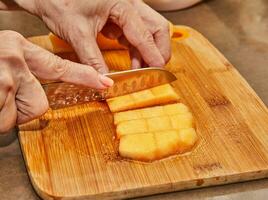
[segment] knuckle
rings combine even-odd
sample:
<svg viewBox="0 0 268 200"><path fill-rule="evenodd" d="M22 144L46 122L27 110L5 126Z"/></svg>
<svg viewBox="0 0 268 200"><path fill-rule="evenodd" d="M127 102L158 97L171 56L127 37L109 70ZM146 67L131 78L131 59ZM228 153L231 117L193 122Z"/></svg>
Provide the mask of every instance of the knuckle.
<svg viewBox="0 0 268 200"><path fill-rule="evenodd" d="M10 61L14 60L18 60L18 59L22 60L23 56L23 53L21 48L15 44L13 43L8 43L5 45L3 45L3 49L1 49L0 59L8 60Z"/></svg>
<svg viewBox="0 0 268 200"><path fill-rule="evenodd" d="M147 30L146 29L143 33L143 34L140 41L137 42L137 46L140 47L145 45L149 46L153 46L154 44L154 39L151 33Z"/></svg>
<svg viewBox="0 0 268 200"><path fill-rule="evenodd" d="M1 87L0 87L3 92L6 93L15 91L15 83L11 75L12 74L5 73L1 75L0 76L0 83Z"/></svg>
<svg viewBox="0 0 268 200"><path fill-rule="evenodd" d="M68 73L70 69L69 64L70 66L69 61L65 60L63 60L59 57L55 56L53 56L52 60L54 61L50 61L53 63L53 69L56 74L57 78L57 79L61 79L63 77Z"/></svg>
<svg viewBox="0 0 268 200"><path fill-rule="evenodd" d="M10 37L10 38L14 39L18 39L19 40L23 39L23 36L19 33L15 31L10 30L6 30L4 31L0 31L2 32L2 36Z"/></svg>
<svg viewBox="0 0 268 200"><path fill-rule="evenodd" d="M5 64L11 68L13 69L11 70L19 69L23 69L27 68L27 66L23 56L23 52L18 49L11 48L7 48L2 52L0 54L0 59L1 63Z"/></svg>
<svg viewBox="0 0 268 200"><path fill-rule="evenodd" d="M4 61L8 62L13 68L16 67L16 68L19 67L19 68L24 67L26 66L25 59L24 61L22 54L21 56L18 52L14 52L8 51L7 52L2 54L0 57L1 60Z"/></svg>
<svg viewBox="0 0 268 200"><path fill-rule="evenodd" d="M167 32L171 31L170 30L170 25L168 21L166 20L164 20L161 26L162 31Z"/></svg>
<svg viewBox="0 0 268 200"><path fill-rule="evenodd" d="M88 57L85 64L87 64L94 68L94 69L98 70L104 67L101 61L100 60L100 59L94 57L90 57L89 59Z"/></svg>
<svg viewBox="0 0 268 200"><path fill-rule="evenodd" d="M117 11L121 11L121 12L126 10L130 7L130 3L126 1L122 0L118 0L114 3L116 4L112 7Z"/></svg>
<svg viewBox="0 0 268 200"><path fill-rule="evenodd" d="M87 38L89 34L89 32L87 28L87 26L79 25L75 26L73 26L69 28L68 32L67 37L64 37L68 40L69 40L75 44L80 42Z"/></svg>
<svg viewBox="0 0 268 200"><path fill-rule="evenodd" d="M164 19L164 20L161 21L163 22L160 22L156 29L156 33L157 32L162 35L169 35L170 27L170 25L168 21Z"/></svg>
<svg viewBox="0 0 268 200"><path fill-rule="evenodd" d="M116 21L121 25L122 25L127 22L125 21L127 20L129 15L132 10L131 8L131 4L129 2L122 0L117 0L113 6L112 7L111 12L110 10L111 15L111 19Z"/></svg>

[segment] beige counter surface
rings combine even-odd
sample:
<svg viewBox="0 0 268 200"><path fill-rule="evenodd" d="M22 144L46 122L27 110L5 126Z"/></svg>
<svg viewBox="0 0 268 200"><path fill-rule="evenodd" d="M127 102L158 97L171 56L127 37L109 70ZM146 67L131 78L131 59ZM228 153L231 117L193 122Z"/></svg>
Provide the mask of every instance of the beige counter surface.
<svg viewBox="0 0 268 200"><path fill-rule="evenodd" d="M259 95L266 105L268 105L268 4L268 0L259 0L255 1L249 0L210 0L189 9L181 11L163 13L163 15L175 24L182 24L190 26L202 33L221 51L240 72ZM39 199L35 193L29 181L18 142L17 140L10 145L0 149L0 199L32 200ZM148 200L155 199L217 199L222 200L237 199L235 200L267 199L268 193L268 179L261 180L199 189L139 198ZM15 30L21 33L25 36L38 35L43 34L48 32L44 25L38 19L23 12L6 12L0 11L0 30L10 29Z"/></svg>

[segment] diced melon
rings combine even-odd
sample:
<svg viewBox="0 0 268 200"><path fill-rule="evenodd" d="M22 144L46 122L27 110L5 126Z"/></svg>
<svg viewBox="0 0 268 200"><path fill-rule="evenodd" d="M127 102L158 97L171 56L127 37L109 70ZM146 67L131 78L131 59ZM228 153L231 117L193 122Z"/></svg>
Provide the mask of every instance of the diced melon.
<svg viewBox="0 0 268 200"><path fill-rule="evenodd" d="M127 110L131 107L135 107L135 103L131 96L129 95L125 95L123 96L117 97L108 99L106 100L108 104L110 109L112 112L116 112L120 111Z"/></svg>
<svg viewBox="0 0 268 200"><path fill-rule="evenodd" d="M147 119L139 119L128 121L122 122L118 124L116 129L117 137L119 138L124 135L135 134L150 132L155 131L160 131L165 130L172 129L172 126L170 120L168 116L164 116L160 117L156 117Z"/></svg>
<svg viewBox="0 0 268 200"><path fill-rule="evenodd" d="M179 138L180 136L179 144L180 152L182 153L186 151L187 151L193 147L197 140L197 136L196 132L194 128L189 128L187 129L183 129L179 131Z"/></svg>
<svg viewBox="0 0 268 200"><path fill-rule="evenodd" d="M127 121L119 124L116 128L117 138L121 138L124 135L136 134L140 133L149 132L147 124L148 123L144 120L133 120L131 121Z"/></svg>
<svg viewBox="0 0 268 200"><path fill-rule="evenodd" d="M174 102L174 100L179 100L179 96L174 90L171 85L167 84L163 84L165 85L156 86L158 87L151 88L151 90L155 97L156 104L162 104L167 103Z"/></svg>
<svg viewBox="0 0 268 200"><path fill-rule="evenodd" d="M183 153L190 150L195 144L197 140L197 136L194 127L193 129L194 123L193 117L187 106L181 103L177 103L166 105L166 103L175 102L179 100L179 97L170 85L166 84L157 87L123 96L109 99L107 101L111 111L114 112L114 123L116 126L116 133L119 140L119 154L123 157L130 159L144 161L152 161L170 156L179 153ZM149 108L137 109L143 107L147 107Z"/></svg>
<svg viewBox="0 0 268 200"><path fill-rule="evenodd" d="M178 103L174 104L170 104L163 106L163 108L166 114L170 115L177 114L181 114L189 112L189 110L187 106L182 103Z"/></svg>
<svg viewBox="0 0 268 200"><path fill-rule="evenodd" d="M191 113L189 113L191 112L187 113L175 115L170 116L171 124L172 124L172 128L177 130L186 128L190 128L193 127L193 117Z"/></svg>
<svg viewBox="0 0 268 200"><path fill-rule="evenodd" d="M155 117L142 120L147 122L147 128L149 132L154 131L159 131L171 129L172 127L170 120L168 116L163 116L159 117Z"/></svg>
<svg viewBox="0 0 268 200"><path fill-rule="evenodd" d="M142 134L128 135L124 136L120 139L119 148L119 154L123 157L132 159L136 160L147 161L152 161L156 159L156 151L157 149L153 133L145 133L147 134Z"/></svg>
<svg viewBox="0 0 268 200"><path fill-rule="evenodd" d="M178 101L180 97L179 96L169 84L165 84L165 85L158 86L153 88L137 92L130 94L107 99L107 102L109 107L112 112L117 112L139 108L157 105L174 102Z"/></svg>
<svg viewBox="0 0 268 200"><path fill-rule="evenodd" d="M171 131L156 132L154 133L156 142L157 150L157 157L160 158L166 157L174 154L178 152L179 150L179 146L180 138L178 132L179 131L169 130Z"/></svg>
<svg viewBox="0 0 268 200"><path fill-rule="evenodd" d="M116 125L120 123L120 122L133 120L137 119L141 119L142 117L141 111L140 113L139 110L130 110L132 111L128 111L116 113L114 115L114 124Z"/></svg>
<svg viewBox="0 0 268 200"><path fill-rule="evenodd" d="M120 122L138 119L150 118L154 117L158 117L168 115L172 115L188 113L189 111L188 107L185 105L181 103L174 103L176 104L171 104L162 106L158 106L140 109L133 110L114 113L114 124L116 125L120 123Z"/></svg>
<svg viewBox="0 0 268 200"><path fill-rule="evenodd" d="M170 130L178 130L186 128L190 128L193 127L193 118L191 113L186 113L184 114L178 114L176 115L155 117L142 119L138 119L120 122L117 126L116 130L117 134L118 139L119 138L123 135L134 134L149 132L159 131Z"/></svg>
<svg viewBox="0 0 268 200"><path fill-rule="evenodd" d="M153 107L142 109L139 110L142 116L142 118L150 118L154 117L163 116L165 115L163 108L163 106L155 106L157 107Z"/></svg>
<svg viewBox="0 0 268 200"><path fill-rule="evenodd" d="M145 90L138 92L130 94L130 95L134 101L135 103L135 107L146 107L151 105L154 104L155 98L152 92L150 91L152 90Z"/></svg>
<svg viewBox="0 0 268 200"><path fill-rule="evenodd" d="M150 118L154 117L163 116L165 115L165 113L162 106L154 106L156 107L151 107L147 108L134 110L126 111L115 113L114 114L114 124L116 125L120 123L121 122L133 120L138 119Z"/></svg>

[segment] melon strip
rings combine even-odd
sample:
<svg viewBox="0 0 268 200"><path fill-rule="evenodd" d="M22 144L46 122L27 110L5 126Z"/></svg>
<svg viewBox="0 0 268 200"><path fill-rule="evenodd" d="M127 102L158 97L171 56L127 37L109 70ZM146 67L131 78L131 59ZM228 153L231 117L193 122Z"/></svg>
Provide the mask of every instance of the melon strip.
<svg viewBox="0 0 268 200"><path fill-rule="evenodd" d="M109 107L112 112L117 112L136 109L139 108L152 106L164 104L177 102L180 98L179 96L169 84L165 84L156 87L141 91L122 96L107 99L107 102Z"/></svg>
<svg viewBox="0 0 268 200"><path fill-rule="evenodd" d="M116 128L117 138L120 138L125 135L136 134L147 132L163 131L168 130L179 130L193 127L193 118L192 114L189 112L187 113L168 116L166 115L164 116L156 117L126 121L119 123Z"/></svg>
<svg viewBox="0 0 268 200"><path fill-rule="evenodd" d="M170 115L183 114L189 112L189 109L182 103L174 103L176 104L171 104L159 106L152 107L141 109L127 111L115 113L114 116L114 124L117 125L122 122L127 121L139 119L149 118L154 117L158 117L166 115Z"/></svg>
<svg viewBox="0 0 268 200"><path fill-rule="evenodd" d="M177 153L183 153L187 151L193 147L197 140L197 134L193 128L189 128L187 129L183 129L178 131L170 130L137 134L123 136L120 140L119 149L120 156L130 159L144 161L152 161L164 158Z"/></svg>

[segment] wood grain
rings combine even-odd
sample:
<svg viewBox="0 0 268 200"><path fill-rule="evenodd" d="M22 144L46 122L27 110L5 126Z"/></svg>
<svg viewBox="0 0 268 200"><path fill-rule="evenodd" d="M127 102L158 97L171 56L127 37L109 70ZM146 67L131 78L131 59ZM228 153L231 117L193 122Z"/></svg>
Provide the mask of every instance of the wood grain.
<svg viewBox="0 0 268 200"><path fill-rule="evenodd" d="M55 114L55 118L51 115L46 127L39 130L31 130L31 126L24 126L19 135L22 150L29 175L34 187L40 196L45 199L104 199L127 198L146 195L228 183L268 177L268 110L252 89L231 64L200 34L191 28L179 27L188 33L188 37L182 39L174 38L172 44L173 56L166 68L175 74L179 79L172 84L182 98L182 102L189 106L195 118L199 142L192 152L181 156L177 156L148 164L123 160L118 157L117 150L118 146L114 140L115 129L112 116L105 102L94 102L78 107L82 115L69 114L62 118ZM126 58L121 56L114 56L113 63L117 62L121 63Z"/></svg>

